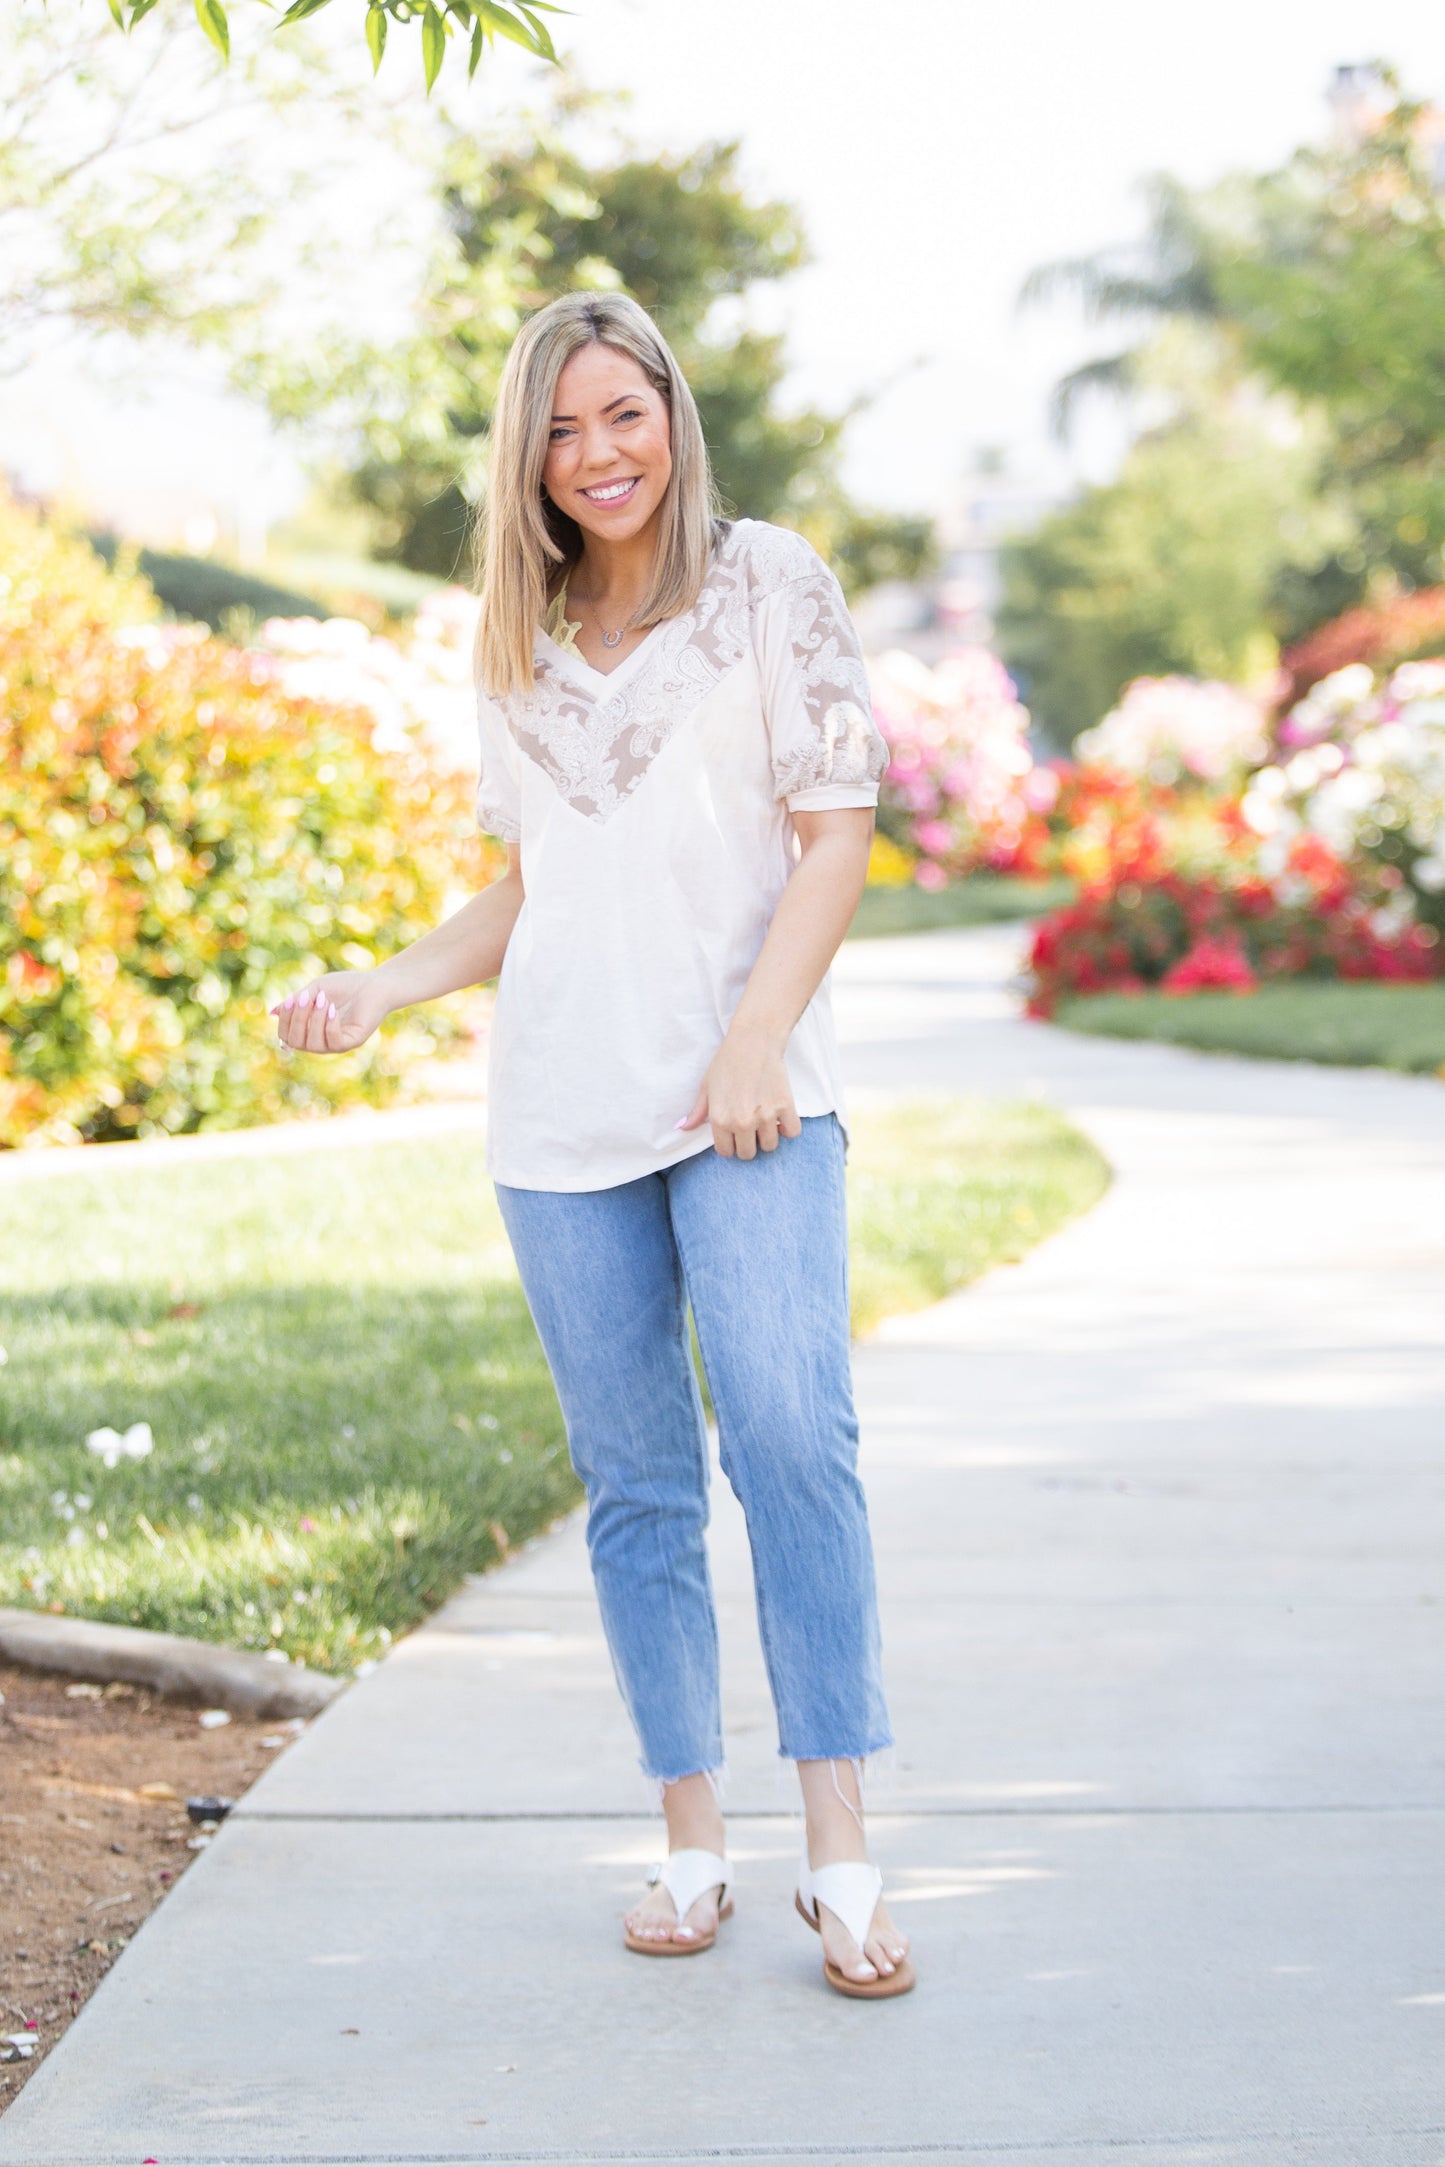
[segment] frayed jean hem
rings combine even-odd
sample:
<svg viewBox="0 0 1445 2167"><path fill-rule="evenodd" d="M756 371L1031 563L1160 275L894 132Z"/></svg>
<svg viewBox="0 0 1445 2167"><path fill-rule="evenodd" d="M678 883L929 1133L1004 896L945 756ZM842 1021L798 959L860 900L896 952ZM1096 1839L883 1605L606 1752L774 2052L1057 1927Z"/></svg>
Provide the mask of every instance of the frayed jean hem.
<svg viewBox="0 0 1445 2167"><path fill-rule="evenodd" d="M879 1753L892 1749L896 1742L892 1732L885 1732L865 1746L849 1745L825 1747L818 1749L797 1750L789 1745L779 1745L778 1754L779 1759L798 1762L811 1761L841 1761L862 1762Z"/></svg>
<svg viewBox="0 0 1445 2167"><path fill-rule="evenodd" d="M648 1768L645 1763L641 1764L644 1776L660 1789L700 1775L708 1780L715 1792L719 1791L726 1772L725 1758L720 1754L718 1759L710 1764L691 1765L675 1773L659 1772Z"/></svg>

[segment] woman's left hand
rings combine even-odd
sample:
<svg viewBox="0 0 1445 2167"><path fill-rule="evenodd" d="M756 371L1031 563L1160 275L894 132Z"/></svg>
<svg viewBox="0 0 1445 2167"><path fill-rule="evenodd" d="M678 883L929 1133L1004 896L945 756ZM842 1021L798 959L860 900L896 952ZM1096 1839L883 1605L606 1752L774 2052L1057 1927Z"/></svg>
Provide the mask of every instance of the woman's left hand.
<svg viewBox="0 0 1445 2167"><path fill-rule="evenodd" d="M684 1131L696 1129L705 1121L711 1122L714 1146L720 1156L752 1160L758 1151L773 1152L781 1138L795 1138L801 1131L781 1047L775 1041L730 1031L709 1069L692 1110L677 1126Z"/></svg>

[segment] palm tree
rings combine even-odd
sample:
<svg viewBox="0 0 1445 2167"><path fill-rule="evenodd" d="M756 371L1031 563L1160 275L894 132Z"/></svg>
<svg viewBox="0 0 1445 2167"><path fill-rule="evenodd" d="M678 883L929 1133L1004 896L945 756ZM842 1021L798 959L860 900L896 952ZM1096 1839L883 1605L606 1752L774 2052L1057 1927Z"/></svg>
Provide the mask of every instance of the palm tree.
<svg viewBox="0 0 1445 2167"><path fill-rule="evenodd" d="M1225 318L1216 267L1221 238L1206 216L1202 201L1171 175L1157 173L1140 185L1148 208L1147 231L1140 241L1108 247L1088 256L1052 262L1031 272L1020 293L1021 307L1050 302L1064 294L1078 299L1089 322L1134 322L1142 327L1180 319L1217 329ZM1080 396L1094 390L1126 395L1136 383L1142 340L1115 353L1091 359L1062 377L1050 401L1053 425L1060 437L1067 437Z"/></svg>

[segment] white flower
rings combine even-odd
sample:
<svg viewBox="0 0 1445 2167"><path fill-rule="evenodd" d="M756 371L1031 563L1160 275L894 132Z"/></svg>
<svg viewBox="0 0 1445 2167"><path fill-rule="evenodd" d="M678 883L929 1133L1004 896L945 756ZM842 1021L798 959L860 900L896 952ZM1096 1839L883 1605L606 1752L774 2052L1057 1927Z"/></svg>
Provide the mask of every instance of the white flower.
<svg viewBox="0 0 1445 2167"><path fill-rule="evenodd" d="M1216 782L1264 757L1267 742L1262 712L1257 702L1237 687L1214 681L1199 681L1177 677L1136 679L1101 723L1078 738L1077 749L1082 760L1168 784L1185 774Z"/></svg>
<svg viewBox="0 0 1445 2167"><path fill-rule="evenodd" d="M151 1427L147 1422L132 1424L123 1435L109 1426L90 1432L85 1439L86 1449L102 1460L108 1469L113 1469L121 1458L142 1459L150 1455L155 1446Z"/></svg>

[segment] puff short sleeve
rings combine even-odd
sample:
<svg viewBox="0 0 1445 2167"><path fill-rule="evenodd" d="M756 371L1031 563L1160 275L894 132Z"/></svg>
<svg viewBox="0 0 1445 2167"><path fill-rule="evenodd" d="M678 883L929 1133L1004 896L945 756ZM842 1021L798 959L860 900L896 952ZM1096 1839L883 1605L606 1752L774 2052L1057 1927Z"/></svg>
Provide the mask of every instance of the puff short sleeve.
<svg viewBox="0 0 1445 2167"><path fill-rule="evenodd" d="M480 690L478 694L478 719L480 743L480 772L476 803L477 825L486 833L510 844L521 839L521 796L518 749L501 706Z"/></svg>
<svg viewBox="0 0 1445 2167"><path fill-rule="evenodd" d="M754 639L770 742L775 796L793 812L874 806L889 755L887 746L873 718L871 696L860 644L835 576L802 536L770 527L751 567L754 587Z"/></svg>

